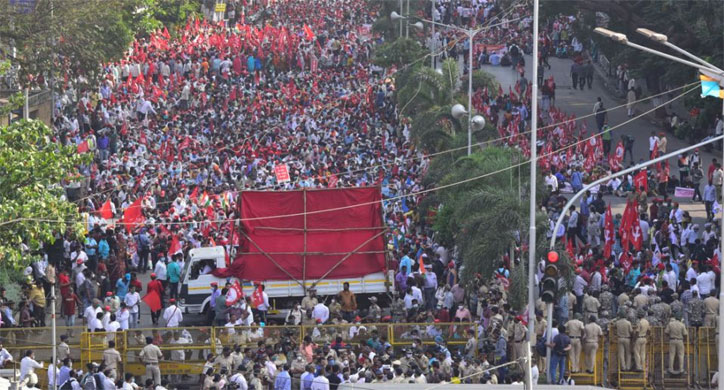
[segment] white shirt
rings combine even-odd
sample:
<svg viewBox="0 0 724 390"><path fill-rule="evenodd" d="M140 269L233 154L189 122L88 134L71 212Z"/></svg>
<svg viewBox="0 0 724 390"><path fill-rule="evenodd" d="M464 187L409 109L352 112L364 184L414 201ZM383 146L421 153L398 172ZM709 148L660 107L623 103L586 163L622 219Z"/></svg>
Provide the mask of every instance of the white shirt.
<svg viewBox="0 0 724 390"><path fill-rule="evenodd" d="M48 377L48 384L49 388L54 388L53 385L59 374L59 369L57 368L52 364L51 363L48 367L47 373Z"/></svg>
<svg viewBox="0 0 724 390"><path fill-rule="evenodd" d="M697 278L697 274L693 267L689 267L686 273L686 281L691 281L691 279L695 279Z"/></svg>
<svg viewBox="0 0 724 390"><path fill-rule="evenodd" d="M116 314L117 321L119 322L121 331L122 330L128 330L129 328L129 324L130 312L127 310L119 310Z"/></svg>
<svg viewBox="0 0 724 390"><path fill-rule="evenodd" d="M140 300L140 296L138 292L134 292L132 293L130 292L125 295L124 301L126 304L128 308L130 313L138 313L139 309L138 304Z"/></svg>
<svg viewBox="0 0 724 390"><path fill-rule="evenodd" d="M89 306L89 307L85 309L84 314L85 319L89 329L90 329L90 325L93 320L96 319L96 315L102 311L100 308L101 307L95 308L93 306Z"/></svg>
<svg viewBox="0 0 724 390"><path fill-rule="evenodd" d="M649 147L650 153L657 145L658 141L658 137L654 136L650 136L649 139Z"/></svg>
<svg viewBox="0 0 724 390"><path fill-rule="evenodd" d="M185 350L172 350L171 353L171 360L178 361L184 361L185 359ZM177 340L173 339L169 342L172 344L190 344L190 342L187 338L183 337L179 337L179 339Z"/></svg>
<svg viewBox="0 0 724 390"><path fill-rule="evenodd" d="M268 311L269 307L270 307L269 302L269 298L267 293L266 292L262 292L263 302L257 306L257 310L264 311Z"/></svg>
<svg viewBox="0 0 724 390"><path fill-rule="evenodd" d="M706 296L710 294L714 283L713 272L705 272L707 273L702 273L697 276L697 285L699 289L702 299Z"/></svg>
<svg viewBox="0 0 724 390"><path fill-rule="evenodd" d="M158 280L165 281L167 278L167 268L165 263L161 260L158 260L156 264L154 271Z"/></svg>
<svg viewBox="0 0 724 390"><path fill-rule="evenodd" d="M330 312L328 307L322 303L321 302L314 306L313 311L313 317L317 320L321 320L322 323L326 323L326 322L329 318L329 316Z"/></svg>
<svg viewBox="0 0 724 390"><path fill-rule="evenodd" d="M558 188L558 182L557 178L553 175L549 175L545 177L545 182L546 186L550 186L552 190L552 191L556 191Z"/></svg>
<svg viewBox="0 0 724 390"><path fill-rule="evenodd" d="M39 368L37 369L43 368L43 364L39 363L30 357L26 356L21 360L20 367L20 380L24 379L27 375L34 372L34 369Z"/></svg>
<svg viewBox="0 0 724 390"><path fill-rule="evenodd" d="M237 385L237 389L240 390L248 390L248 384L243 374L239 373L238 373L236 374L235 374L229 378L229 382Z"/></svg>
<svg viewBox="0 0 724 390"><path fill-rule="evenodd" d="M315 377L311 385L311 390L329 390L330 386L329 385L329 380L325 377L322 375Z"/></svg>
<svg viewBox="0 0 724 390"><path fill-rule="evenodd" d="M181 311L176 305L172 305L167 308L164 312L163 318L167 323L167 327L178 327L181 321L183 321L183 316Z"/></svg>

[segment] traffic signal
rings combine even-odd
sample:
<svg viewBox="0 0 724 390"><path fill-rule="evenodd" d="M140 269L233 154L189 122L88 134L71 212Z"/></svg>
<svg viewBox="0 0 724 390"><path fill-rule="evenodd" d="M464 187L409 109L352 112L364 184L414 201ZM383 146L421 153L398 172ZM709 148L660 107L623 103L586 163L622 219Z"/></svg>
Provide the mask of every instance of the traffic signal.
<svg viewBox="0 0 724 390"><path fill-rule="evenodd" d="M557 294L558 288L559 271L558 266L559 254L555 251L548 252L546 264L544 270L544 274L541 283L542 287L541 298L545 303L554 303Z"/></svg>

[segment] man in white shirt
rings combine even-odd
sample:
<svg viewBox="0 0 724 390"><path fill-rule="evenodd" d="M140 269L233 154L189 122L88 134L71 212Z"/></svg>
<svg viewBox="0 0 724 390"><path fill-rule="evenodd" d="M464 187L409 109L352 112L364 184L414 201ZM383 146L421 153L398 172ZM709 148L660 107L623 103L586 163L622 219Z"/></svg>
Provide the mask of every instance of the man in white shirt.
<svg viewBox="0 0 724 390"><path fill-rule="evenodd" d="M556 192L558 188L558 181L555 175L554 176L552 172L549 172L547 176L545 178L545 185L551 188L551 192Z"/></svg>
<svg viewBox="0 0 724 390"><path fill-rule="evenodd" d="M167 275L166 258L164 257L157 260L154 270L154 272L156 275L157 280L161 281L164 287L168 286L167 285Z"/></svg>
<svg viewBox="0 0 724 390"><path fill-rule="evenodd" d="M178 327L183 320L183 315L181 311L175 304L176 300L172 297L169 301L170 305L169 307L165 309L163 316L164 319L167 323L167 327Z"/></svg>
<svg viewBox="0 0 724 390"><path fill-rule="evenodd" d="M129 316L129 326L134 329L137 325L138 319L139 314L140 296L135 287L131 286L129 289L129 291L124 298L124 302L128 308Z"/></svg>
<svg viewBox="0 0 724 390"><path fill-rule="evenodd" d="M270 306L268 294L264 291L266 286L262 285L261 284L262 296L262 303L258 304L256 308L259 314L259 321L262 322L267 323L266 316Z"/></svg>
<svg viewBox="0 0 724 390"><path fill-rule="evenodd" d="M121 305L121 308L117 311L116 316L117 320L120 325L120 329L124 331L129 329L129 325L130 313L128 308L124 301Z"/></svg>
<svg viewBox="0 0 724 390"><path fill-rule="evenodd" d="M7 364L8 365L12 365L13 359L12 355L3 347L2 341L0 341L0 368L5 368Z"/></svg>
<svg viewBox="0 0 724 390"><path fill-rule="evenodd" d="M89 331L93 331L91 324L96 317L98 313L102 313L102 309L100 307L100 303L96 298L89 307L87 307L84 312L84 317L86 321L87 327Z"/></svg>
<svg viewBox="0 0 724 390"><path fill-rule="evenodd" d="M658 148L658 143L659 139L656 135L655 131L652 131L650 136L649 139L649 155L650 157L653 153L654 149Z"/></svg>
<svg viewBox="0 0 724 390"><path fill-rule="evenodd" d="M315 377L313 381L312 380L311 390L330 390L329 381L324 375L320 375L316 377Z"/></svg>
<svg viewBox="0 0 724 390"><path fill-rule="evenodd" d="M237 390L248 390L248 383L245 377L246 366L242 364L237 368L238 372L229 378L229 383L235 384Z"/></svg>
<svg viewBox="0 0 724 390"><path fill-rule="evenodd" d="M709 295L711 293L715 280L714 273L709 270L707 266L703 265L701 267L701 273L697 277L697 284L700 292L700 296L704 297Z"/></svg>
<svg viewBox="0 0 724 390"><path fill-rule="evenodd" d="M34 358L34 352L31 350L26 350L25 357L21 360L20 365L20 381L24 380L28 375L34 375L34 370L43 368L43 364L38 362ZM35 381L37 383L37 377Z"/></svg>
<svg viewBox="0 0 724 390"><path fill-rule="evenodd" d="M312 315L315 320L321 321L322 324L326 322L329 318L330 313L329 309L323 302L319 302L318 304L314 306Z"/></svg>

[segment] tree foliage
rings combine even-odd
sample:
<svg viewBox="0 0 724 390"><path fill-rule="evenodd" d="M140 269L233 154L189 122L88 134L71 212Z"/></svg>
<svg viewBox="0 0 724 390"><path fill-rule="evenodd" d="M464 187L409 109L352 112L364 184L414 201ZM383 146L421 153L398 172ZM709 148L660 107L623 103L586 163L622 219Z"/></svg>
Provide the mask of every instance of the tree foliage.
<svg viewBox="0 0 724 390"><path fill-rule="evenodd" d="M0 128L0 260L3 265L20 265L27 264L27 254L22 251L22 244L27 245L31 251L39 249L43 242L54 242L53 232L64 232L81 233L84 228L76 205L66 200L61 182L72 179L79 165L88 161L84 156L78 154L75 147L61 145L51 140L52 131L40 121L28 121L22 120Z"/></svg>
<svg viewBox="0 0 724 390"><path fill-rule="evenodd" d="M376 48L372 62L379 66L386 67L395 66L399 68L418 62L427 54L427 50L419 44L416 40L404 38L399 38L393 41L385 43Z"/></svg>
<svg viewBox="0 0 724 390"><path fill-rule="evenodd" d="M11 61L20 68L21 83L26 86L31 76L44 75L48 78L53 70L58 76L67 71L93 76L100 64L121 57L135 36L167 25L171 30L174 24L182 22L200 6L197 0L166 1L160 0L36 0L32 9L20 7L9 1L0 1L0 45L8 54L11 48L15 48L18 54Z"/></svg>
<svg viewBox="0 0 724 390"><path fill-rule="evenodd" d="M497 173L523 158L518 151L506 148L489 147L470 156L458 158L453 164L435 163L430 169L428 175L432 175L443 186L447 184L465 182L437 192L436 200L441 205L434 224L435 231L444 245L457 245L464 260L463 278L468 278L479 272L485 277L491 276L501 256L509 250L512 243L520 241L527 231L528 221L528 203L526 197L519 197L518 178L519 173L522 187L519 194L527 194L528 169L516 170L512 169L502 173ZM544 214L537 217L538 238L542 245L537 251L544 250L546 226L546 218Z"/></svg>

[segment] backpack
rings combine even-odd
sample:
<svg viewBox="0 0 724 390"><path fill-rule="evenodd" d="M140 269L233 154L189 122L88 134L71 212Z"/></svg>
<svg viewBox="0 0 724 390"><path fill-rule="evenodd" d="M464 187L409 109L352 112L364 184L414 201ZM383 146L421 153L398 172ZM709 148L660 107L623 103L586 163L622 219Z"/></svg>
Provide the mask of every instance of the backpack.
<svg viewBox="0 0 724 390"><path fill-rule="evenodd" d="M92 374L88 373L83 379L81 383L83 390L98 390L96 384L96 382Z"/></svg>
<svg viewBox="0 0 724 390"><path fill-rule="evenodd" d="M76 382L77 384L77 379L75 378L69 378L61 387L60 385L59 390L72 390L73 388L73 383Z"/></svg>

